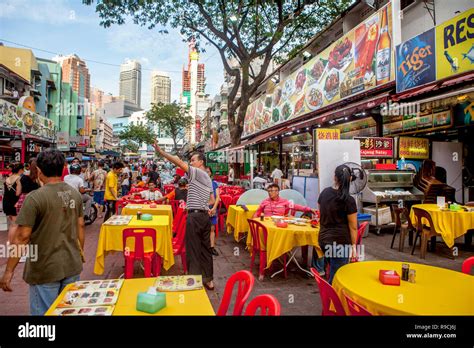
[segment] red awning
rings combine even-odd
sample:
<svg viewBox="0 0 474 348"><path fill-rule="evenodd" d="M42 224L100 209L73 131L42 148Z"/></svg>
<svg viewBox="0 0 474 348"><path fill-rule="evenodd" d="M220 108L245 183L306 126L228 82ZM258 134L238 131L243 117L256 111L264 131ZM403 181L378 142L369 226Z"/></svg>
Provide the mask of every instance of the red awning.
<svg viewBox="0 0 474 348"><path fill-rule="evenodd" d="M470 73L460 76L459 76L455 78L449 79L445 81L441 84L440 88L449 86L461 83L462 82L466 82L474 79L474 72L470 72Z"/></svg>
<svg viewBox="0 0 474 348"><path fill-rule="evenodd" d="M438 85L436 83L429 85L415 89L405 92L399 94L392 97L392 101L397 101L401 99L406 99L414 97L418 95L430 92L434 90L438 89Z"/></svg>

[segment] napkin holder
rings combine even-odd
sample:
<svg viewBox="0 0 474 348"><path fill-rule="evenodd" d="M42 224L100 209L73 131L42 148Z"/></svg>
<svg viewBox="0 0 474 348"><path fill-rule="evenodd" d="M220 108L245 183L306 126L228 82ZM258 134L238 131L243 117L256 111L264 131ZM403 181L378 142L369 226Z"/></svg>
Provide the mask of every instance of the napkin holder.
<svg viewBox="0 0 474 348"><path fill-rule="evenodd" d="M396 271L392 270L379 270L379 279L382 284L387 285L392 285L399 286L400 284L400 277Z"/></svg>
<svg viewBox="0 0 474 348"><path fill-rule="evenodd" d="M148 313L153 314L166 307L166 293L157 292L154 287L150 287L148 292L141 292L137 295L136 310L139 311Z"/></svg>
<svg viewBox="0 0 474 348"><path fill-rule="evenodd" d="M284 221L280 220L280 221L275 222L275 225L280 228L286 228L288 227L288 223Z"/></svg>
<svg viewBox="0 0 474 348"><path fill-rule="evenodd" d="M150 214L142 214L141 219L141 220L146 221L151 221L152 219L152 215Z"/></svg>
<svg viewBox="0 0 474 348"><path fill-rule="evenodd" d="M152 208L157 208L157 204L150 204L149 207Z"/></svg>

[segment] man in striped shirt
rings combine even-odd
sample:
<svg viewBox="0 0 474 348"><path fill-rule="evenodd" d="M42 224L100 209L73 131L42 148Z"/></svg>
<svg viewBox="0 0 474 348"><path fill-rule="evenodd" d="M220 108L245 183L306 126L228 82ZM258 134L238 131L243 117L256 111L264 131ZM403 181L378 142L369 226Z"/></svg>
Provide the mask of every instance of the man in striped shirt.
<svg viewBox="0 0 474 348"><path fill-rule="evenodd" d="M210 290L214 290L213 277L213 262L212 251L210 243L210 236L211 226L209 217L210 215L209 205L214 205L214 197L211 179L205 170L204 156L200 153L196 153L192 155L189 165L177 157L165 152L155 143L153 146L158 154L185 171L188 175L189 186L187 196L187 215L185 240L186 246L186 257L188 266L189 274L202 276L205 287Z"/></svg>

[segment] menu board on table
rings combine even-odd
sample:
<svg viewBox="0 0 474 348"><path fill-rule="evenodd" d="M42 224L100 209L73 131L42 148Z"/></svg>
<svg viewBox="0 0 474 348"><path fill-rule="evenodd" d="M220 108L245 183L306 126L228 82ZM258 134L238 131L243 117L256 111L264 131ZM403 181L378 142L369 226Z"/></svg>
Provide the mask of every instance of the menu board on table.
<svg viewBox="0 0 474 348"><path fill-rule="evenodd" d="M354 137L355 140L360 140L361 152L361 157L378 158L393 158L394 153L393 152L393 138L369 137Z"/></svg>
<svg viewBox="0 0 474 348"><path fill-rule="evenodd" d="M188 275L184 276L162 276L158 277L154 285L158 291L166 292L169 291L184 291L201 289L203 288L202 277L201 275Z"/></svg>
<svg viewBox="0 0 474 348"><path fill-rule="evenodd" d="M113 215L112 217L107 220L104 224L107 225L124 226L129 224L133 217L132 215Z"/></svg>
<svg viewBox="0 0 474 348"><path fill-rule="evenodd" d="M83 290L71 290L66 293L64 297L58 305L57 308L72 307L98 306L109 305L114 305L117 301L119 293L119 289L107 289L89 290L85 289Z"/></svg>
<svg viewBox="0 0 474 348"><path fill-rule="evenodd" d="M58 308L54 310L54 314L60 316L111 316L114 310L114 306L95 306L93 307L88 307Z"/></svg>
<svg viewBox="0 0 474 348"><path fill-rule="evenodd" d="M392 5L388 4L336 41L274 87L272 91L255 100L247 109L244 124L243 137L248 136L278 124L298 117L335 103L341 100L373 89L393 81L395 77L394 62L394 53L392 41Z"/></svg>
<svg viewBox="0 0 474 348"><path fill-rule="evenodd" d="M77 281L68 289L73 290L86 290L90 291L108 289L113 289L118 290L122 287L124 280L122 279L112 279L108 280L99 280L81 281Z"/></svg>

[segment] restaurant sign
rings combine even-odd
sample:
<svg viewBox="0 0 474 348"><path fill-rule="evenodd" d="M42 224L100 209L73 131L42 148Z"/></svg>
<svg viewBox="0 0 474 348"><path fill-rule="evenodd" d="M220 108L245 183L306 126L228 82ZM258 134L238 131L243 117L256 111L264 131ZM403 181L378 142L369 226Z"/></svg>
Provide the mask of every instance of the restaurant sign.
<svg viewBox="0 0 474 348"><path fill-rule="evenodd" d="M340 129L326 129L322 128L320 129L316 129L316 139L319 140L339 140L340 138Z"/></svg>
<svg viewBox="0 0 474 348"><path fill-rule="evenodd" d="M360 140L360 153L361 157L372 158L393 158L394 155L393 150L393 138L371 137L354 137L355 140Z"/></svg>
<svg viewBox="0 0 474 348"><path fill-rule="evenodd" d="M70 150L69 133L70 132L58 132L57 135L57 146L58 150L63 151L68 151Z"/></svg>
<svg viewBox="0 0 474 348"><path fill-rule="evenodd" d="M0 127L4 127L14 131L19 131L25 134L30 134L53 141L54 136L54 124L52 120L35 113L27 109L8 102L4 100L0 100Z"/></svg>
<svg viewBox="0 0 474 348"><path fill-rule="evenodd" d="M429 140L424 138L404 137L399 137L399 158L403 157L406 159L425 159L429 158Z"/></svg>
<svg viewBox="0 0 474 348"><path fill-rule="evenodd" d="M273 91L263 95L252 103L247 108L242 136L245 137L273 126L335 103L341 100L383 85L395 79L394 58L394 51L392 45L392 8L390 3L381 9L332 44L274 87Z"/></svg>

